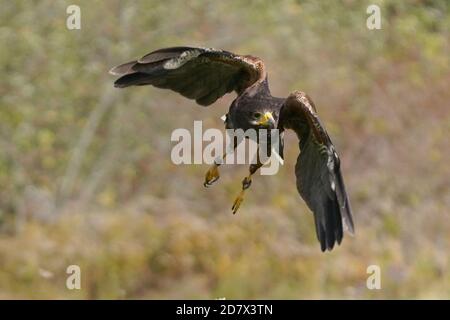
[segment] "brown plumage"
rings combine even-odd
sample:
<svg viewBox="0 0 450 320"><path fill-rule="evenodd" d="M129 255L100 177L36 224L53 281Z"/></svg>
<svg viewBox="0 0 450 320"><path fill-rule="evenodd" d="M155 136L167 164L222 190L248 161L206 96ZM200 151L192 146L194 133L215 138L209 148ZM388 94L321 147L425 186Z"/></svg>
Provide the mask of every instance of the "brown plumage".
<svg viewBox="0 0 450 320"><path fill-rule="evenodd" d="M334 146L324 127L317 116L316 110L310 98L299 90L291 94L287 99L274 97L270 93L265 66L261 59L251 56L242 56L226 51L208 48L186 47L173 47L154 51L137 60L123 64L111 69L110 73L121 76L115 81L115 86L121 88L136 85L152 85L159 88L171 89L203 106L208 106L227 93L235 91L238 95L231 105L225 121L226 128L246 130L250 128L259 129L279 129L281 133L286 129L293 129L299 138L300 151L295 168L298 192L314 214L316 232L322 251L331 250L336 243L341 244L344 228L353 235L354 229L350 205L340 168L340 161ZM233 206L234 214L243 200L244 193L251 185L251 177L263 164L259 162L250 166L249 175L242 181L242 189ZM217 163L207 172L204 185L209 186L219 178L218 168L221 163Z"/></svg>

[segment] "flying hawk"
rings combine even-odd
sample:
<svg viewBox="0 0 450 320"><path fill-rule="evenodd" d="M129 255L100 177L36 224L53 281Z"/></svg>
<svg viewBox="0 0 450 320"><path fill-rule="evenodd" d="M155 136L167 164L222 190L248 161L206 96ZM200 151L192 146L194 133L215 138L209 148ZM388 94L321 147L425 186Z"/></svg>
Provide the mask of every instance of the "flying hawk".
<svg viewBox="0 0 450 320"><path fill-rule="evenodd" d="M237 98L233 101L225 118L225 128L230 129L279 129L280 133L287 129L293 129L298 136L300 152L295 168L297 190L314 215L316 232L322 251L332 250L336 242L341 243L344 229L353 235L354 229L350 205L340 168L340 160L327 132L318 117L314 104L306 94L300 91L293 92L286 98L273 97L270 93L265 65L261 59L248 55L239 55L226 51L209 48L189 47L171 47L154 51L137 60L122 64L110 70L111 74L121 76L114 83L115 87L121 88L137 85L152 85L158 88L171 89L190 99L194 99L199 105L208 106L224 95L233 91L237 92ZM243 200L245 190L250 188L252 175L263 165L260 160L250 166L249 173L242 182L242 189L232 208L234 214ZM219 178L218 168L221 163L214 163L205 176L204 186L209 186Z"/></svg>

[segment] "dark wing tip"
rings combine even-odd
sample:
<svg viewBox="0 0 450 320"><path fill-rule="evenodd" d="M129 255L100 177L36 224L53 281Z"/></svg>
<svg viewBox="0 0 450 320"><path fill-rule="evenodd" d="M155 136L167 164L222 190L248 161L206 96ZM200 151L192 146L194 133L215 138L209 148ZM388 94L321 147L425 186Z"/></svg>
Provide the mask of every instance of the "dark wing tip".
<svg viewBox="0 0 450 320"><path fill-rule="evenodd" d="M321 248L321 251L324 252L327 250L327 246L325 240L326 239L320 241Z"/></svg>
<svg viewBox="0 0 450 320"><path fill-rule="evenodd" d="M124 84L117 83L117 80L114 84L114 87L117 88L124 88L128 86Z"/></svg>
<svg viewBox="0 0 450 320"><path fill-rule="evenodd" d="M351 236L355 236L355 229L354 224L352 218L351 210L344 208L344 210L348 210L348 213L343 215L342 221L343 219L344 230ZM348 205L348 204L349 203L345 204Z"/></svg>
<svg viewBox="0 0 450 320"><path fill-rule="evenodd" d="M113 75L124 75L134 71L132 69L132 67L137 63L136 59L135 61L131 61L120 65L116 66L109 70L109 73Z"/></svg>
<svg viewBox="0 0 450 320"><path fill-rule="evenodd" d="M334 173L336 182L336 194L338 198L344 229L350 235L354 236L355 231L352 212L349 199L346 190L342 174L340 167L340 161L336 153L334 156L334 158L337 164L335 167Z"/></svg>
<svg viewBox="0 0 450 320"><path fill-rule="evenodd" d="M124 75L118 79L114 82L114 87L119 88L124 88L129 86L138 85L142 85L147 84L149 77L147 74L138 72L134 72L136 73L132 73Z"/></svg>
<svg viewBox="0 0 450 320"><path fill-rule="evenodd" d="M108 71L109 74L114 75L118 75L122 74L117 71L117 66L112 68Z"/></svg>

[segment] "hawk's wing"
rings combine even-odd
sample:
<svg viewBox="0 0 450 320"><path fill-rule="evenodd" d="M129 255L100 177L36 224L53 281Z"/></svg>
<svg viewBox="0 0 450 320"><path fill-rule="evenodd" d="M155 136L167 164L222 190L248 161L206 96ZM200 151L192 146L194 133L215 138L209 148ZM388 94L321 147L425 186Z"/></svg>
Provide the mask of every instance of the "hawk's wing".
<svg viewBox="0 0 450 320"><path fill-rule="evenodd" d="M239 94L248 87L258 81L264 80L265 70L263 62L257 57L236 55L230 52L208 48L182 47L173 47L154 51L137 60L120 65L110 70L110 74L122 76L115 83L115 87L125 87L135 85L152 85L159 88L165 88L173 90L190 99L194 99L199 104L205 106L209 105L225 94L234 90Z"/></svg>
<svg viewBox="0 0 450 320"><path fill-rule="evenodd" d="M317 237L320 242L322 251L331 250L336 242L340 243L343 237L343 224L352 235L354 230L350 204L346 192L340 168L340 160L330 139L325 129L317 116L315 108L311 100L302 92L295 91L285 101L280 112L280 129L291 129L295 131L299 139L300 152L295 168L298 191L314 214Z"/></svg>

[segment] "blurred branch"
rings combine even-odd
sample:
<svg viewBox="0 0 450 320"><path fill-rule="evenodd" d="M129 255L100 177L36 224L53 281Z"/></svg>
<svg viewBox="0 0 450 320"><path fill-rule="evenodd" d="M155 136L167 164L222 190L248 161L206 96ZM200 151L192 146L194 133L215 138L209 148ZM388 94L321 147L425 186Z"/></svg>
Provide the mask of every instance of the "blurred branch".
<svg viewBox="0 0 450 320"><path fill-rule="evenodd" d="M106 151L91 171L89 178L88 178L79 198L78 204L82 205L90 202L99 185L108 177L108 173L115 167L116 161L122 150L121 146L119 142L120 130L121 111L121 107L115 109L116 115L114 119L110 120L108 132L108 136L112 136Z"/></svg>
<svg viewBox="0 0 450 320"><path fill-rule="evenodd" d="M115 92L110 83L107 83L99 104L94 108L89 116L86 126L85 126L78 142L72 151L72 155L61 183L61 186L57 194L56 201L57 206L62 204L72 192L77 177L78 177L83 159L94 136L94 134L101 120L106 113L112 106L115 99Z"/></svg>
<svg viewBox="0 0 450 320"><path fill-rule="evenodd" d="M81 165L84 157L93 138L96 130L107 111L113 106L117 96L117 90L108 82L105 87L99 103L92 111L85 126L78 142L74 149L56 197L56 207L60 207L71 194L73 190L77 178L80 172ZM120 11L120 24L121 36L124 37L128 34L131 22L135 15L135 7L127 7ZM92 180L80 198L88 200L87 194L92 193L98 184L101 176L107 171L105 167L100 166L101 170L96 173L96 170L93 171L96 178ZM127 53L129 47L125 46L122 49L123 53ZM98 170L99 165L95 166ZM104 160L99 163L103 164Z"/></svg>

